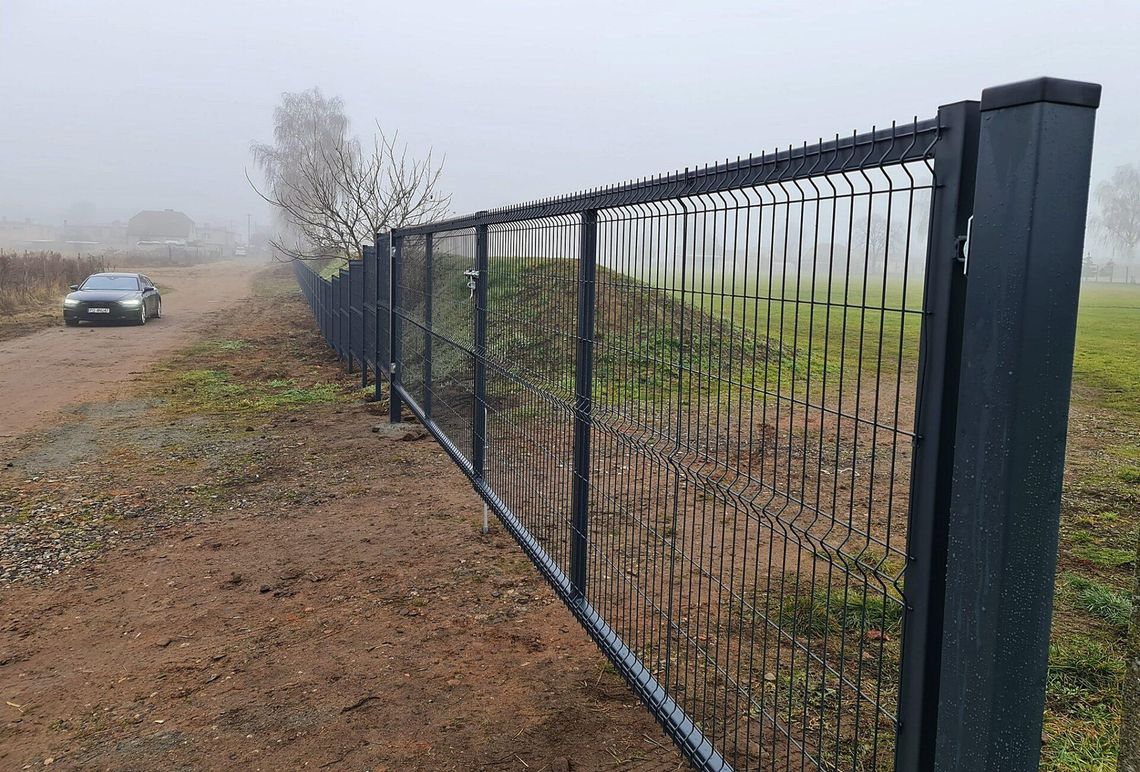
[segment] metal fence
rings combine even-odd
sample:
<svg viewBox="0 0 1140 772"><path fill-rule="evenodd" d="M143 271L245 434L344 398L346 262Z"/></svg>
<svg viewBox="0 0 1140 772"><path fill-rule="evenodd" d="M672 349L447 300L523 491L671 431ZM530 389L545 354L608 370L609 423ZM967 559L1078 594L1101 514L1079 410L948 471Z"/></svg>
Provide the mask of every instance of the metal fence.
<svg viewBox="0 0 1140 772"><path fill-rule="evenodd" d="M326 338L342 357L389 382L393 421L407 409L431 431L692 764L702 769L1034 769L1039 751L1060 481L1097 85L1045 79L986 90L981 101L943 106L936 116L652 178L377 235L377 247L327 282L298 262L297 278Z"/></svg>

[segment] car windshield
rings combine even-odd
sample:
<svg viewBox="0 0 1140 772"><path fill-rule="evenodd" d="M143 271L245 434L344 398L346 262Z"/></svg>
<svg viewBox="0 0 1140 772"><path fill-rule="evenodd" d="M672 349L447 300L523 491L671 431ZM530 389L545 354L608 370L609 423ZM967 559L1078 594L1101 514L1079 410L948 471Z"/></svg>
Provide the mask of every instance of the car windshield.
<svg viewBox="0 0 1140 772"><path fill-rule="evenodd" d="M135 277L127 276L102 276L96 275L88 278L82 285L80 289L85 290L139 290L138 281Z"/></svg>

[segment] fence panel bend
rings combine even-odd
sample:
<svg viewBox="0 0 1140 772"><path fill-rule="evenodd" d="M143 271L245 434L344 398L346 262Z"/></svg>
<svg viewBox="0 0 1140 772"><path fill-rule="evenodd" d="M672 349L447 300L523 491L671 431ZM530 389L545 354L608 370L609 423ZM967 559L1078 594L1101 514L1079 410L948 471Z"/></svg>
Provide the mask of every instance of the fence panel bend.
<svg viewBox="0 0 1140 772"><path fill-rule="evenodd" d="M1034 202L1048 200L1053 249L1044 259L1077 266L1027 282L1028 267L1009 275L1075 310L1093 114L1100 95L1095 85L1043 79L987 91L982 101L943 106L935 117L785 148L725 163L378 234L374 263L360 275L376 278L376 367L389 379L396 421L403 405L430 430L691 763L700 769L857 770L955 768L953 759L969 758L976 769L1033 769L1040 749L1024 738L1041 731L1037 683L964 676L1014 640L1034 653L1042 684L1047 637L1014 634L986 609L974 615L989 649L974 652L956 629L969 598L1006 590L980 587L977 565L1002 558L950 517L951 500L969 511L974 457L954 458L956 445L1002 457L1008 438L971 427L1016 413L1026 396L1011 385L1000 410L961 396L961 374L1007 382L1003 361L1066 381L1072 355L1050 358L1003 334L998 309L968 302L968 260L1002 264L1001 244L1022 245L1040 219ZM1029 528L1012 495L977 505L1013 539ZM1049 614L1049 541L1037 539L1031 557L1041 569L1033 607ZM1027 706L955 720L940 705L963 702ZM1028 171L1050 163L1065 171L1013 185L1001 175L1011 158ZM1017 469L1055 484L1033 506L1056 515L1060 481L1055 468ZM990 202L976 255L967 243L974 199ZM311 305L322 296L300 268L297 277ZM1053 412L1045 429L1063 435L1063 417Z"/></svg>

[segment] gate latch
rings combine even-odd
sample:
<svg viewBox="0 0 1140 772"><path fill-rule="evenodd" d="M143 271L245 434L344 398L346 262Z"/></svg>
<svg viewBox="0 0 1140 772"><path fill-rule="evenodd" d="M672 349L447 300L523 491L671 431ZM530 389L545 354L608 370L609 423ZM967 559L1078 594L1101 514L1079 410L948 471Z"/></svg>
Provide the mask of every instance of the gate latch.
<svg viewBox="0 0 1140 772"><path fill-rule="evenodd" d="M463 274L469 278L466 285L470 292L469 299L473 299L475 291L477 287L476 281L480 275L480 271L472 269L470 270L465 270Z"/></svg>

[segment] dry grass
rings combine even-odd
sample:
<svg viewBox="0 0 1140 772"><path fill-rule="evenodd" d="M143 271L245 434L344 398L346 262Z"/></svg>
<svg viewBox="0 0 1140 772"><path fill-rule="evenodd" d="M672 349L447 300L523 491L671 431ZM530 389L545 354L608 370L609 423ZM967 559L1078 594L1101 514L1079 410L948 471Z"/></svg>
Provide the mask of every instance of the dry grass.
<svg viewBox="0 0 1140 772"><path fill-rule="evenodd" d="M71 284L78 283L92 273L108 270L103 258L95 257L66 258L56 252L33 252L13 253L0 251L0 313L8 314L37 309L59 298Z"/></svg>

